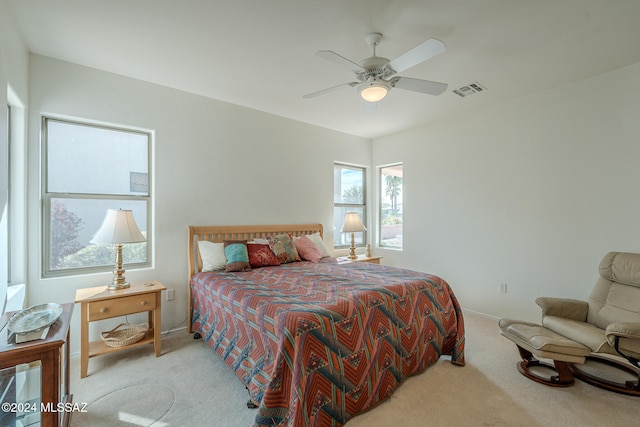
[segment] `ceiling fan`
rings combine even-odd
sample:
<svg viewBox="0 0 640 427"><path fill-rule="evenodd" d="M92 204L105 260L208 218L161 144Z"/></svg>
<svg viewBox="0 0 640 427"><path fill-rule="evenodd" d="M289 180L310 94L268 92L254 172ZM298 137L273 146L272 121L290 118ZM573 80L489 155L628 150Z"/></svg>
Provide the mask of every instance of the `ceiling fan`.
<svg viewBox="0 0 640 427"><path fill-rule="evenodd" d="M356 81L345 83L304 95L303 98L310 98L327 93L345 86L356 87L363 99L370 102L377 102L384 98L393 87L433 95L439 95L447 89L448 84L399 76L397 74L445 52L446 48L442 41L431 38L427 40L393 60L376 56L376 47L382 39L382 33L371 33L365 39L368 45L372 46L373 56L365 59L358 64L332 51L326 50L317 51L317 55L321 57L351 70L355 75Z"/></svg>

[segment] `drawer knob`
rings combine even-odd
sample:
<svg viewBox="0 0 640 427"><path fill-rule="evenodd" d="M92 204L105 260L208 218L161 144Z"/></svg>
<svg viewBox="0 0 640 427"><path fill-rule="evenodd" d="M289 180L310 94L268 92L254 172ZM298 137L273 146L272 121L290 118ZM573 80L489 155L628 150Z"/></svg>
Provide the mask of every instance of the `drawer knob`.
<svg viewBox="0 0 640 427"><path fill-rule="evenodd" d="M100 313L106 313L108 311L106 307L103 307L99 309Z"/></svg>
<svg viewBox="0 0 640 427"><path fill-rule="evenodd" d="M144 301L144 300L140 302L141 307L142 306L147 305L147 301Z"/></svg>

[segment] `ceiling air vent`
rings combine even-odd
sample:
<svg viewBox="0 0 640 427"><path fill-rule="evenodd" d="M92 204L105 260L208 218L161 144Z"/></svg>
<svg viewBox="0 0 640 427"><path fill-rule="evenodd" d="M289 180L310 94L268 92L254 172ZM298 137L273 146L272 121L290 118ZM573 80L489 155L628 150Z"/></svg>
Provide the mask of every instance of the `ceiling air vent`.
<svg viewBox="0 0 640 427"><path fill-rule="evenodd" d="M460 87L460 88L453 90L453 92L461 97L464 97L480 92L487 90L483 86L476 82L475 82L468 85Z"/></svg>

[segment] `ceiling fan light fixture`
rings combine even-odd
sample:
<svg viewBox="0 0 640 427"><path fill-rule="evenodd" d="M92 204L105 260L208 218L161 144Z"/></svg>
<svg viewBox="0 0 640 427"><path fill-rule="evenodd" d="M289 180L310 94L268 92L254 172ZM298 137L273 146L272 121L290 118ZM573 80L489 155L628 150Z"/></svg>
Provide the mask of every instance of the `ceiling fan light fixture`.
<svg viewBox="0 0 640 427"><path fill-rule="evenodd" d="M373 55L357 63L350 60L332 51L322 50L317 52L318 56L351 70L356 80L304 95L303 98L311 98L334 90L344 86L355 87L363 100L374 104L385 98L388 92L393 88L397 88L410 91L432 95L439 95L447 89L448 84L419 79L399 76L399 73L445 52L446 48L442 41L431 38L404 53L393 60L377 56L376 49L382 38L382 33L372 33L367 36L365 40L373 49Z"/></svg>
<svg viewBox="0 0 640 427"><path fill-rule="evenodd" d="M370 82L366 82L361 85L359 89L361 97L366 101L371 102L377 102L383 99L387 94L391 86L385 82L379 80L375 80Z"/></svg>

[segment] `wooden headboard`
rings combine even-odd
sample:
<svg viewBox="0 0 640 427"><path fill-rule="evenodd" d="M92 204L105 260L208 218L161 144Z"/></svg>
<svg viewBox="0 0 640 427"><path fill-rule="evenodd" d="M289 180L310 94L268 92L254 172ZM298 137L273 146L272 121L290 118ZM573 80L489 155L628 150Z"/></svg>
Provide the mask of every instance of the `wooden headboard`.
<svg viewBox="0 0 640 427"><path fill-rule="evenodd" d="M187 286L188 284L188 330L191 334L192 310L192 298L190 284L191 277L198 272L200 272L202 267L202 260L198 250L198 241L203 240L220 243L226 240L245 240L250 241L257 238L265 238L279 234L290 233L295 236L319 232L321 237L323 236L323 228L322 224L285 224L281 225L227 226L188 226L188 264L189 268Z"/></svg>

